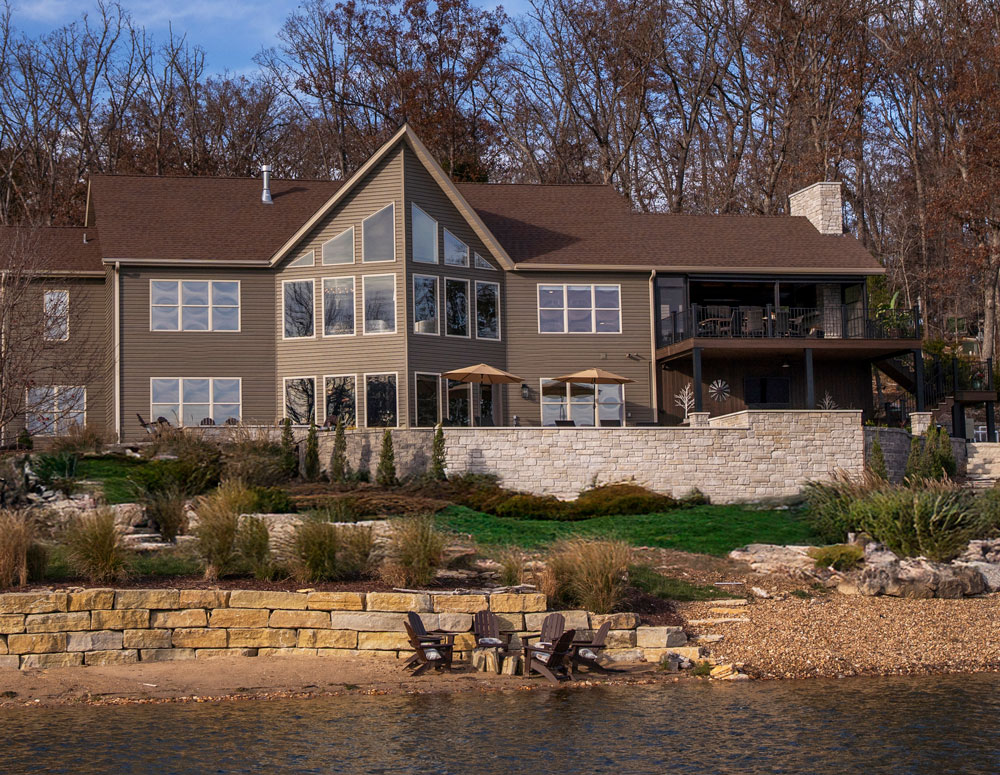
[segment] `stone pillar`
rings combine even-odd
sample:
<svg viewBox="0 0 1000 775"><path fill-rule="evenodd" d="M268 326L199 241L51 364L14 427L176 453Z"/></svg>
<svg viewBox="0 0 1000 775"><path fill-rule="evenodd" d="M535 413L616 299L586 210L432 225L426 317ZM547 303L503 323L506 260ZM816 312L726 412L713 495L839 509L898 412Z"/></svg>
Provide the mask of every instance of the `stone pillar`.
<svg viewBox="0 0 1000 775"><path fill-rule="evenodd" d="M910 414L911 432L913 436L924 435L930 427L933 421L933 412L913 412Z"/></svg>
<svg viewBox="0 0 1000 775"><path fill-rule="evenodd" d="M710 425L709 420L710 412L691 412L689 415L689 423L690 427L709 427Z"/></svg>

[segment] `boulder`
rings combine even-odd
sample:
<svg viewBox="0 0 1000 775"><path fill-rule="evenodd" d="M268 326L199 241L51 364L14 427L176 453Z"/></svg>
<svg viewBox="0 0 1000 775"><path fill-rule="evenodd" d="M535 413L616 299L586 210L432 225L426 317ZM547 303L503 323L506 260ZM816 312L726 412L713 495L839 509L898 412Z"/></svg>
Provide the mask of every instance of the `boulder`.
<svg viewBox="0 0 1000 775"><path fill-rule="evenodd" d="M812 547L804 546L782 546L766 544L751 544L742 548L733 550L729 553L730 558L748 563L753 571L760 573L776 573L798 577L805 576L812 576L815 569L815 560L806 553Z"/></svg>
<svg viewBox="0 0 1000 775"><path fill-rule="evenodd" d="M115 521L118 526L125 528L136 527L145 524L147 519L145 508L142 504L136 503L123 503L116 504L111 507L115 515Z"/></svg>
<svg viewBox="0 0 1000 775"><path fill-rule="evenodd" d="M980 574L987 590L993 592L1000 590L1000 564L982 561L964 563L963 566L974 570Z"/></svg>
<svg viewBox="0 0 1000 775"><path fill-rule="evenodd" d="M972 565L934 563L921 557L865 566L857 581L857 593L867 596L885 595L913 599L939 598L954 599L982 593L988 589L987 581L982 572Z"/></svg>

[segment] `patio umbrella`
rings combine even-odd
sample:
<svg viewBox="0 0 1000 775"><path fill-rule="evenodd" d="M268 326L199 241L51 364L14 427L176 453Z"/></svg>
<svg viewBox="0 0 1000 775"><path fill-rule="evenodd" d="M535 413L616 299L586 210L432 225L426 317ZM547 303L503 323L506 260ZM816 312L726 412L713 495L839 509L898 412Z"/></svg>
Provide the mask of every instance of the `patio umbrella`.
<svg viewBox="0 0 1000 775"><path fill-rule="evenodd" d="M441 377L461 382L483 384L510 384L519 383L523 381L520 377L486 364L482 363L476 365L443 373Z"/></svg>
<svg viewBox="0 0 1000 775"><path fill-rule="evenodd" d="M592 368L555 378L555 381L569 383L608 384L616 384L620 385L625 384L634 383L635 380L615 374L599 368Z"/></svg>

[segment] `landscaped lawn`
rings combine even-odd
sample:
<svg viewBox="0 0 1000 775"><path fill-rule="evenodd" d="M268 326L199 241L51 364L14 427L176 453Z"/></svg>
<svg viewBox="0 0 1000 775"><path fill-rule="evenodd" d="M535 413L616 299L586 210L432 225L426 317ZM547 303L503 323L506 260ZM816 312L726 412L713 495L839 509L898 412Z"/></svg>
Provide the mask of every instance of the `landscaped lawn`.
<svg viewBox="0 0 1000 775"><path fill-rule="evenodd" d="M130 502L135 500L135 495L129 477L136 467L142 466L146 461L122 456L103 456L99 457L84 457L79 460L76 471L77 478L101 482L106 500L109 504Z"/></svg>
<svg viewBox="0 0 1000 775"><path fill-rule="evenodd" d="M759 510L733 505L706 505L661 513L630 516L608 516L576 521L523 520L493 516L458 506L449 506L437 514L439 527L453 532L469 534L479 543L489 545L513 545L529 549L541 547L561 538L584 536L620 539L637 546L651 546L721 556L736 548L750 543L807 544L819 542L798 512L786 510Z"/></svg>

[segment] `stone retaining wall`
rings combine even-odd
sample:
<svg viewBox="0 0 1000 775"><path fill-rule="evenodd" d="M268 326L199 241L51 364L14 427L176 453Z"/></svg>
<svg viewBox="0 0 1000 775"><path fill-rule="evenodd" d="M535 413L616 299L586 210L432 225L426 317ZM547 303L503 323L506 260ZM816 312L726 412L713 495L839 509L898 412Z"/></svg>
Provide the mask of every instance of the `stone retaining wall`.
<svg viewBox="0 0 1000 775"><path fill-rule="evenodd" d="M864 431L865 437L865 460L869 459L873 442L877 435L885 457L887 470L891 481L900 483L904 476L912 438L911 433L902 428L865 427ZM957 468L957 476L963 477L969 474L969 449L975 445L968 444L964 439L952 437L951 442ZM997 466L997 476L1000 477L1000 466ZM1000 445L981 445L987 447Z"/></svg>
<svg viewBox="0 0 1000 775"><path fill-rule="evenodd" d="M547 606L544 594L477 594L445 595L398 593L234 591L222 590L129 590L95 589L71 592L0 593L0 668L24 669L214 658L300 655L331 656L361 653L395 658L411 653L403 625L407 611L418 611L426 627L455 633L455 653L463 659L473 647L472 614L487 608L497 613L503 630L516 632L514 644L520 646L520 634L539 631ZM566 626L586 633L610 618L612 623L608 644L611 656L658 660L669 650L693 657L680 627L640 627L636 614L597 615L582 611L564 611Z"/></svg>

